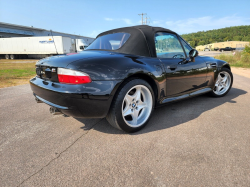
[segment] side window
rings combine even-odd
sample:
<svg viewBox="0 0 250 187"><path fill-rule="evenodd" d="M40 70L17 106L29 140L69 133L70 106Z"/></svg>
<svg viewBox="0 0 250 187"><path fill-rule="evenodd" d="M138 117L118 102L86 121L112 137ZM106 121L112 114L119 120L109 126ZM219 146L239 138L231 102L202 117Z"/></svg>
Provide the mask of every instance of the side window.
<svg viewBox="0 0 250 187"><path fill-rule="evenodd" d="M173 34L162 32L157 32L155 35L155 41L156 53L158 58L185 58L185 54L177 37L175 34Z"/></svg>
<svg viewBox="0 0 250 187"><path fill-rule="evenodd" d="M189 52L190 52L192 48L188 45L187 44L181 37L180 39L182 44L185 51L187 55L188 56L189 56Z"/></svg>

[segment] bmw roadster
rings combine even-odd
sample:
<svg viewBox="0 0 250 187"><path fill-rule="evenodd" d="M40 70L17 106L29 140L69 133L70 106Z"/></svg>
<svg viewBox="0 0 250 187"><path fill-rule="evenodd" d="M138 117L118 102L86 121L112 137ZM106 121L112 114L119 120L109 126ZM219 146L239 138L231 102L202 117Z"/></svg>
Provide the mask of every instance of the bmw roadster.
<svg viewBox="0 0 250 187"><path fill-rule="evenodd" d="M63 114L77 118L102 118L106 117L107 121L114 127L127 132L134 132L143 128L149 120L154 108L175 101L195 96L201 94L208 93L215 97L221 97L226 95L231 88L233 81L233 76L230 69L230 65L227 62L204 56L199 56L197 50L193 49L183 38L173 31L164 28L141 25L116 29L104 32L98 35L85 51L74 54L49 57L38 61L36 65L36 76L29 81L37 103L44 103L50 105L50 112L53 114Z"/></svg>

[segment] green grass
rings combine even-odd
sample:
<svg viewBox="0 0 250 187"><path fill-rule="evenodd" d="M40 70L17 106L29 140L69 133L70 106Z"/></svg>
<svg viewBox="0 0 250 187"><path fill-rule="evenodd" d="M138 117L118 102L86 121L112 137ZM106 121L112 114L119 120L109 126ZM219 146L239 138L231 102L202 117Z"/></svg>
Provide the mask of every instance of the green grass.
<svg viewBox="0 0 250 187"><path fill-rule="evenodd" d="M221 54L214 57L217 59L223 60L227 62L232 66L237 67L247 68L250 68L250 55L246 53L240 52L235 52L234 56L233 53L227 54Z"/></svg>
<svg viewBox="0 0 250 187"><path fill-rule="evenodd" d="M33 69L10 69L0 70L0 77L11 78L18 78L23 77L30 76L34 75L34 66Z"/></svg>
<svg viewBox="0 0 250 187"><path fill-rule="evenodd" d="M6 87L19 85L22 84L27 84L30 78L34 77L36 75L35 68L35 63L22 63L0 62L0 88Z"/></svg>

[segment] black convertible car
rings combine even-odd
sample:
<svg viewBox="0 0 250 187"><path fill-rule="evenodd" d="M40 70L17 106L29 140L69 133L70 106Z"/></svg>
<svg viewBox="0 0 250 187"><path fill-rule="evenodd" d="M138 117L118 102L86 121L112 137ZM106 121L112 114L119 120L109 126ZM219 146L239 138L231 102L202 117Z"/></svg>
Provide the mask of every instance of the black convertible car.
<svg viewBox="0 0 250 187"><path fill-rule="evenodd" d="M63 114L77 118L101 118L106 117L107 121L113 126L127 132L134 132L139 130L144 127L149 120L154 108L171 102L187 98L209 92L212 96L219 97L226 95L231 88L233 81L233 76L227 62L204 56L199 56L197 51L190 46L185 40L173 31L164 28L142 25L116 29L101 33L85 51L76 54L55 56L43 59L37 62L36 67L37 76L30 80L31 88L38 103L45 103L51 106L49 111L53 114Z"/></svg>

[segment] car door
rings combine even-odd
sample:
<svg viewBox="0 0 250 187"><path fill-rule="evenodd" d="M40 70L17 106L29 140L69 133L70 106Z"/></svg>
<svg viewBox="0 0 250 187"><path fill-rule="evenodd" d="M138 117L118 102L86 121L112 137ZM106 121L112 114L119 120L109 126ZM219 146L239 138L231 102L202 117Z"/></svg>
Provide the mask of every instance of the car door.
<svg viewBox="0 0 250 187"><path fill-rule="evenodd" d="M200 57L198 55L192 63L189 58L186 54L189 54L189 51L192 49L183 39L172 33L158 32L155 36L156 48L156 52L157 56L162 63L165 69L166 79L167 97L172 97L186 94L202 88L206 86L205 79L206 81L207 67L205 61Z"/></svg>

